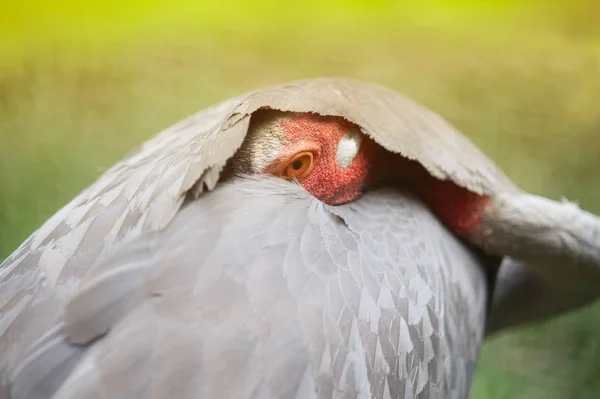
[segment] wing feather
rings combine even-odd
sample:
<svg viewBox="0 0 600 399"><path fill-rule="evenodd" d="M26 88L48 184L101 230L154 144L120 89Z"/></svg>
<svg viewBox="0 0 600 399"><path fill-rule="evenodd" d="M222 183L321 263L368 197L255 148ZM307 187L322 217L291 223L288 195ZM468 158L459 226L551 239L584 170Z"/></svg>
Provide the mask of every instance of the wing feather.
<svg viewBox="0 0 600 399"><path fill-rule="evenodd" d="M439 116L383 87L344 79L313 79L265 89L234 98L200 112L164 131L140 146L137 150L105 172L100 178L47 221L0 265L0 352L17 354L31 343L30 323L36 326L33 331L45 330L57 319L66 299L80 288L83 280L121 243L163 228L174 218L190 191L196 198L206 187L209 191L216 186L222 168L243 141L252 112L264 108L317 113L341 116L357 124L383 146L420 162L435 176L450 179L476 192L491 192L498 187L508 190L513 187L486 157ZM347 279L364 279L364 271L356 260L348 259ZM47 296L49 313L41 315L31 303L31 296L42 297ZM11 355L0 358L0 387L8 381L7 367L14 359ZM371 264L376 265L381 252L359 248L357 253ZM349 241L331 241L332 250L342 251L355 242ZM380 242L366 231L361 237L375 246ZM366 280L370 291L376 291L377 280ZM359 213L365 220L372 221L368 213ZM346 223L351 228L353 215L349 214ZM345 315L351 310L345 308L339 311ZM313 217L326 217L313 211Z"/></svg>
<svg viewBox="0 0 600 399"><path fill-rule="evenodd" d="M483 333L487 293L481 261L452 236L417 200L399 191L384 190L368 193L353 203L337 207L326 206L309 195L302 188L280 180L250 178L220 185L198 201L185 206L166 228L119 245L110 256L94 265L86 274L48 335L42 336L14 366L11 381L13 399L25 398L34 389L54 398L273 397L417 397L466 396ZM407 251L385 250L386 237Z"/></svg>
<svg viewBox="0 0 600 399"><path fill-rule="evenodd" d="M471 143L438 115L392 91L379 86L351 80L322 78L295 82L260 90L232 99L200 112L164 131L145 143L134 153L110 169L47 222L1 265L0 273L36 252L60 252L62 257L41 266L54 285L71 254L61 249L74 247L71 242L80 239L73 230L112 207L112 202L122 198L129 206L112 221L113 225L121 224L120 233L96 244L109 248L114 242L164 227L177 212L187 191L194 187L197 196L206 184L210 189L215 186L220 170L241 144L246 133L250 115L258 109L267 108L341 116L359 125L364 131L389 150L420 161L431 174L441 179L449 179L477 193L493 193L500 187L503 191L516 189L508 179ZM102 236L101 232L91 229L88 233L91 237Z"/></svg>

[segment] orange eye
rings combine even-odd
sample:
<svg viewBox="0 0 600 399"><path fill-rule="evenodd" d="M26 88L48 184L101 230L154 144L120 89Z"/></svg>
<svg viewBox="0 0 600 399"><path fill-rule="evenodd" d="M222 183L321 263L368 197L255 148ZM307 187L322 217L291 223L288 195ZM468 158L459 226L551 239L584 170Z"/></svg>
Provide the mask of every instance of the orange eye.
<svg viewBox="0 0 600 399"><path fill-rule="evenodd" d="M294 156L285 167L282 172L280 177L286 180L291 180L295 178L301 178L305 176L312 170L313 164L313 154L310 152L303 152Z"/></svg>

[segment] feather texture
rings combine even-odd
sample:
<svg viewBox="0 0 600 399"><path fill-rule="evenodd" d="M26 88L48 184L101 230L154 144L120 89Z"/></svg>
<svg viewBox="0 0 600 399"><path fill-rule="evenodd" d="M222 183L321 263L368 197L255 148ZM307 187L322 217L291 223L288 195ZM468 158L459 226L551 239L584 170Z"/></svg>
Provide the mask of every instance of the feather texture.
<svg viewBox="0 0 600 399"><path fill-rule="evenodd" d="M112 255L89 270L48 336L38 329L39 339L11 363L13 399L50 397L57 398L164 398L231 397L330 398L371 397L375 398L466 397L483 333L487 292L481 262L440 225L421 203L407 194L389 189L366 194L356 202L337 207L325 206L297 186L278 180L249 178L225 184L181 210L170 225L160 232L148 233L115 249Z"/></svg>
<svg viewBox="0 0 600 399"><path fill-rule="evenodd" d="M216 185L221 169L242 143L253 111L264 108L338 115L358 124L364 131L389 149L419 160L436 176L464 179L465 185L479 191L490 191L495 182L512 186L479 151L441 118L398 94L382 87L344 79L314 79L251 92L202 111L162 132L142 145L139 149L104 173L99 179L59 211L35 232L0 265L0 386L6 386L8 377L6 365L15 361L19 348L33 341L31 324L42 330L49 330L56 321L63 302L69 298L92 267L111 253L116 244L165 227L177 213L189 192L196 198L205 188L212 189ZM464 153L454 151L458 145L466 145L482 163L477 169L459 162ZM433 146L439 149L434 153L430 151Z"/></svg>
<svg viewBox="0 0 600 399"><path fill-rule="evenodd" d="M340 116L354 123L387 149L419 161L436 178L453 180L459 185L478 193L489 194L501 189L508 191L517 189L477 148L441 117L395 92L380 86L344 79L322 79L300 81L251 92L202 111L164 131L141 146L138 150L103 174L97 181L51 218L2 263L0 270L0 289L5 276L17 267L35 270L41 268L50 285L55 285L69 261L83 253L96 250L99 255L106 252L115 242L163 227L170 221L180 207L186 193L191 189L198 195L205 184L212 190L217 181L220 170L241 145L247 130L250 115L258 109L266 108ZM465 154L469 154L469 162L463 162ZM31 262L29 267L18 265Z"/></svg>
<svg viewBox="0 0 600 399"><path fill-rule="evenodd" d="M253 111L264 108L340 116L352 122L388 150L418 161L436 178L451 181L475 193L508 198L521 192L471 143L438 115L384 87L343 79L311 79L251 92L200 112L155 136L113 167L45 223L0 265L0 398L44 398L54 391L59 398L197 397L198 391L214 398L238 394L242 397L413 397L465 397L484 323L486 288L483 276L484 260L476 258L444 230L418 202L396 192L382 191L341 207L327 207L290 183L251 180L233 185L217 186L222 168L243 143ZM535 306L512 318L511 294L528 281L538 281L549 292L560 292L517 262L517 273L510 269L496 300L505 302L492 307L501 317L492 325L502 326L537 315ZM587 257L597 261L595 241L587 240ZM486 248L488 231L471 240ZM598 220L585 216L596 232ZM549 306L542 311L549 315L557 310Z"/></svg>

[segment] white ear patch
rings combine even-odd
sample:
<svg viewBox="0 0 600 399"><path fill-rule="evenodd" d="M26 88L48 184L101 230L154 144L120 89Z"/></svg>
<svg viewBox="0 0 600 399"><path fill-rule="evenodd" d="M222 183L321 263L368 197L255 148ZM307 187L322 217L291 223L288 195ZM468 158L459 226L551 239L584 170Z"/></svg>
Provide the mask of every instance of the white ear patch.
<svg viewBox="0 0 600 399"><path fill-rule="evenodd" d="M354 128L342 136L338 145L336 153L336 159L339 166L345 169L349 167L357 154L360 148L361 143L362 139L361 133L358 128Z"/></svg>

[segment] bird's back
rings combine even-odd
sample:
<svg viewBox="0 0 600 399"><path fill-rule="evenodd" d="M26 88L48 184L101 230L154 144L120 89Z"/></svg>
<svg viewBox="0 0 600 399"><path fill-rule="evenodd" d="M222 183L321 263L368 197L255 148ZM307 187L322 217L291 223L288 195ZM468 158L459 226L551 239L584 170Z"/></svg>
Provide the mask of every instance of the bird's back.
<svg viewBox="0 0 600 399"><path fill-rule="evenodd" d="M466 397L484 328L487 291L482 262L439 223L419 201L399 190L383 189L367 193L356 201L334 208L323 204L295 185L272 179L247 179L220 185L213 191L186 205L165 229L122 244L106 259L80 259L84 263L71 266L85 271L71 275L71 295L67 298L57 297L35 270L24 268L5 276L5 284L29 299L11 300L2 304L3 326L0 337L1 368L5 394L14 399L47 397L54 391L56 398L227 398L279 397L283 398L386 397Z"/></svg>

